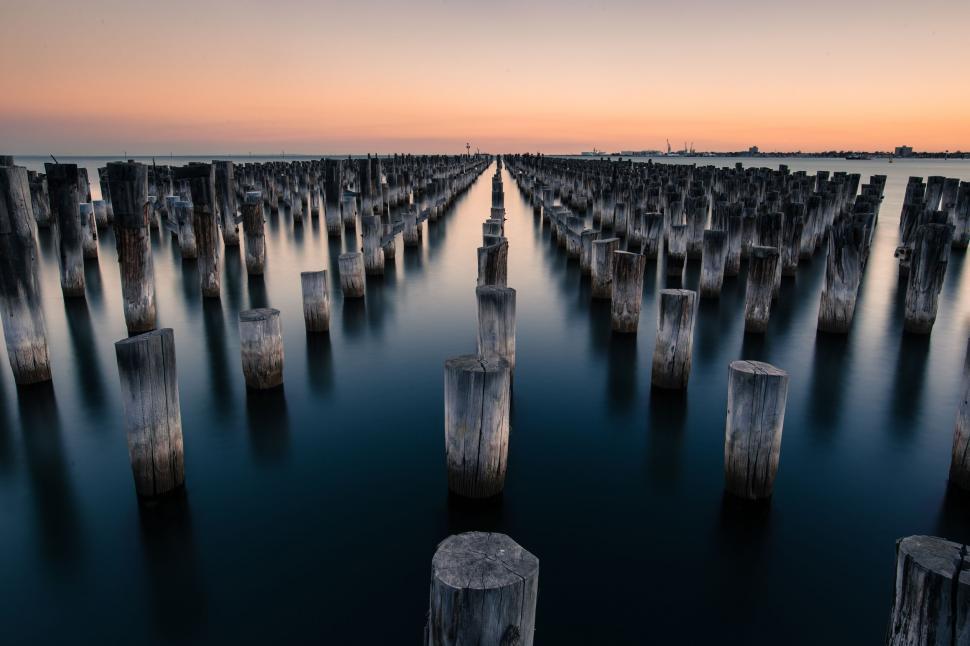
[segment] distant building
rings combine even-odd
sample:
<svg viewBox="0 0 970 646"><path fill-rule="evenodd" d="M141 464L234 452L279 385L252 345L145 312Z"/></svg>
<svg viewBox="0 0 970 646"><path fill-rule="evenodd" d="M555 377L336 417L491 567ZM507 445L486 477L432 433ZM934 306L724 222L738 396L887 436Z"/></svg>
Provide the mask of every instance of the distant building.
<svg viewBox="0 0 970 646"><path fill-rule="evenodd" d="M909 146L899 146L895 148L895 153L894 153L896 157L911 157L913 154L913 148Z"/></svg>
<svg viewBox="0 0 970 646"><path fill-rule="evenodd" d="M751 155L757 155L759 154L759 150L758 146L751 146L747 152Z"/></svg>

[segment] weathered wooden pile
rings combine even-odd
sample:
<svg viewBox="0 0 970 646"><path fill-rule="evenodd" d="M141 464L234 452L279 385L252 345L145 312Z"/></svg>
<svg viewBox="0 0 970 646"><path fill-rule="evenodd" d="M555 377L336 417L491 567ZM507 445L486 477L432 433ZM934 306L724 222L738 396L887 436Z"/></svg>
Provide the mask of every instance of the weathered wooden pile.
<svg viewBox="0 0 970 646"><path fill-rule="evenodd" d="M184 482L184 461L173 329L157 329L151 232L168 230L178 241L183 260L197 263L202 298L221 297L220 256L223 248L240 245L239 222L243 225L247 273L260 276L266 268L266 250L263 227L267 211L285 213L297 228L309 218L325 217L329 236L354 235L360 221L365 252L348 253L338 259L345 298L365 296L364 272L381 273L385 256L393 257L396 236L404 230L404 211L423 209L433 221L488 167L488 156L397 156L236 165L229 160L190 164L182 167L150 166L132 161L110 163L98 171L103 200L92 201L87 171L73 164L47 163L44 174L29 173L8 156L0 156L0 310L11 367L18 385L51 380L37 256L37 227L52 227L57 241L61 285L64 298L85 298L84 261L98 258L98 228L113 227L117 247L124 315L130 337L116 343L130 458L137 492L142 499L154 499L180 489ZM246 385L254 389L278 388L283 383L283 345L279 310L264 308L239 313L241 363ZM306 331L317 334L329 330L330 304L325 271L301 274Z"/></svg>

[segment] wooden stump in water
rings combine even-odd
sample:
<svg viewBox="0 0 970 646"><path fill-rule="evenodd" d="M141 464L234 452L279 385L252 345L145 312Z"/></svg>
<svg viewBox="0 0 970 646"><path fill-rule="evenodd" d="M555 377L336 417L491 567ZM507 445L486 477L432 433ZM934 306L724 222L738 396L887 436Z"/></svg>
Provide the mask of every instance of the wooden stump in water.
<svg viewBox="0 0 970 646"><path fill-rule="evenodd" d="M39 268L34 231L33 212L30 201L31 195L27 172L24 168L9 165L0 167L0 313L8 357L17 385L49 381L51 377Z"/></svg>
<svg viewBox="0 0 970 646"><path fill-rule="evenodd" d="M365 276L363 260L363 256L361 252L350 252L342 254L338 257L338 266L342 291L344 298L363 298L365 294Z"/></svg>
<svg viewBox="0 0 970 646"><path fill-rule="evenodd" d="M953 233L953 226L949 224L925 224L919 228L916 234L911 262L906 294L904 328L907 332L919 334L929 334L934 324L937 312L939 294L943 284Z"/></svg>
<svg viewBox="0 0 970 646"><path fill-rule="evenodd" d="M50 202L54 222L57 229L58 254L60 262L60 279L63 297L85 297L85 278L83 260L83 230L79 207L78 190L78 170L75 164L56 164L46 163L45 168L47 177Z"/></svg>
<svg viewBox="0 0 970 646"><path fill-rule="evenodd" d="M473 354L449 358L444 364L445 396L445 439L449 489L455 494L470 498L487 498L500 493L504 486L508 451L511 372L509 364L501 358L481 359Z"/></svg>
<svg viewBox="0 0 970 646"><path fill-rule="evenodd" d="M327 281L327 274L325 270L301 273L301 282L305 323L307 332L328 332L330 323L330 302Z"/></svg>
<svg viewBox="0 0 970 646"><path fill-rule="evenodd" d="M964 490L970 492L970 343L969 341L963 370L962 395L959 406L955 427L949 476L950 482Z"/></svg>
<svg viewBox="0 0 970 646"><path fill-rule="evenodd" d="M105 200L94 200L92 204L94 211L96 227L100 229L106 228L109 224L109 221L107 211L107 204Z"/></svg>
<svg viewBox="0 0 970 646"><path fill-rule="evenodd" d="M593 240L592 245L591 270L591 296L595 299L612 299L612 284L614 260L614 252L619 249L619 238L612 238Z"/></svg>
<svg viewBox="0 0 970 646"><path fill-rule="evenodd" d="M489 219L482 223L482 228L483 236L493 236L502 237L504 234L504 230L503 221Z"/></svg>
<svg viewBox="0 0 970 646"><path fill-rule="evenodd" d="M383 229L383 224L379 216L368 215L361 217L363 258L365 273L369 275L382 275L384 271L385 258L383 249L381 245L381 237Z"/></svg>
<svg viewBox="0 0 970 646"><path fill-rule="evenodd" d="M792 276L796 274L800 258L802 235L805 223L804 210L804 204L794 203L784 216L781 235L781 262L783 275Z"/></svg>
<svg viewBox="0 0 970 646"><path fill-rule="evenodd" d="M624 333L636 333L638 329L639 318L641 307L644 272L646 259L640 254L616 250L613 254L613 265L611 315L611 324L613 332Z"/></svg>
<svg viewBox="0 0 970 646"><path fill-rule="evenodd" d="M79 213L82 231L82 249L84 259L95 260L98 258L98 242L97 227L94 212L93 204L82 201L79 205Z"/></svg>
<svg viewBox="0 0 970 646"><path fill-rule="evenodd" d="M284 354L279 310L267 307L239 312L239 330L242 367L247 387L254 389L268 389L280 386L283 382L283 370Z"/></svg>
<svg viewBox="0 0 970 646"><path fill-rule="evenodd" d="M696 293L690 290L674 289L665 289L660 292L658 323L655 348L652 361L652 386L669 389L685 389L688 384L691 366L694 320L696 309Z"/></svg>
<svg viewBox="0 0 970 646"><path fill-rule="evenodd" d="M751 249L749 258L745 300L745 332L764 333L767 329L770 313L770 309L777 272L778 264L780 260L778 248L753 245Z"/></svg>
<svg viewBox="0 0 970 646"><path fill-rule="evenodd" d="M743 218L739 215L729 215L728 220L727 242L728 250L725 265L724 276L737 276L740 271L740 266L742 247L742 230Z"/></svg>
<svg viewBox="0 0 970 646"><path fill-rule="evenodd" d="M688 225L684 224L676 224L670 226L667 238L667 249L666 260L668 266L677 269L683 268L686 263L690 231Z"/></svg>
<svg viewBox="0 0 970 646"><path fill-rule="evenodd" d="M970 559L966 545L931 536L910 536L897 540L894 585L894 594L886 640L886 644L892 646L933 645L948 646L970 644L970 614L967 610L970 599Z"/></svg>
<svg viewBox="0 0 970 646"><path fill-rule="evenodd" d="M531 646L533 642L538 586L539 560L504 534L475 532L452 535L439 545L432 560L432 575L429 610L424 642L425 646L462 646L466 645Z"/></svg>
<svg viewBox="0 0 970 646"><path fill-rule="evenodd" d="M339 239L342 231L341 208L339 202L331 202L328 197L324 203L324 217L328 236L335 236Z"/></svg>
<svg viewBox="0 0 970 646"><path fill-rule="evenodd" d="M40 173L33 173L28 170L28 178L31 194L31 203L35 220L38 226L45 229L51 227L52 217L50 200L48 194L47 177Z"/></svg>
<svg viewBox="0 0 970 646"><path fill-rule="evenodd" d="M261 275L265 272L266 249L265 243L264 220L260 192L250 191L245 194L242 210L242 219L245 242L245 260L248 275Z"/></svg>
<svg viewBox="0 0 970 646"><path fill-rule="evenodd" d="M728 251L728 242L726 232L718 230L705 230L702 237L703 241L702 264L699 290L701 298L720 298Z"/></svg>
<svg viewBox="0 0 970 646"><path fill-rule="evenodd" d="M478 307L478 339L477 346L479 358L486 360L503 359L508 363L510 370L514 371L515 363L516 296L516 292L512 288L489 285L477 287L476 292Z"/></svg>
<svg viewBox="0 0 970 646"><path fill-rule="evenodd" d="M478 273L477 286L493 285L503 287L507 286L507 272L508 242L504 237L495 242L478 248Z"/></svg>
<svg viewBox="0 0 970 646"><path fill-rule="evenodd" d="M181 258L184 260L197 258L197 245L194 232L193 223L193 207L191 201L179 200L175 203L174 212Z"/></svg>
<svg viewBox="0 0 970 646"><path fill-rule="evenodd" d="M580 243L581 247L580 258L580 271L585 275L591 274L593 242L599 237L599 231L591 229L584 229L580 235Z"/></svg>
<svg viewBox="0 0 970 646"><path fill-rule="evenodd" d="M114 225L120 270L125 320L129 334L136 334L154 329L156 324L156 309L154 276L150 234L147 216L148 166L134 162L113 162L106 165L115 213Z"/></svg>
<svg viewBox="0 0 970 646"><path fill-rule="evenodd" d="M853 319L862 271L862 249L864 242L860 231L849 220L841 220L833 225L828 237L825 282L821 296L818 321L818 329L825 332L838 333L848 333Z"/></svg>
<svg viewBox="0 0 970 646"><path fill-rule="evenodd" d="M188 181L193 207L193 230L196 242L201 291L204 298L220 298L221 278L219 270L220 250L219 237L219 225L214 205L214 171L211 164L192 164L176 169L175 178Z"/></svg>
<svg viewBox="0 0 970 646"><path fill-rule="evenodd" d="M184 456L173 330L165 328L141 334L116 342L115 347L120 379L130 460L137 494L144 498L154 498L174 491L184 485Z"/></svg>
<svg viewBox="0 0 970 646"><path fill-rule="evenodd" d="M788 376L786 372L766 363L740 360L732 362L729 369L725 448L725 487L731 494L752 500L771 497L778 466L788 388Z"/></svg>
<svg viewBox="0 0 970 646"><path fill-rule="evenodd" d="M421 242L420 229L421 224L418 221L416 211L410 210L404 214L404 226L402 238L405 247L419 247Z"/></svg>
<svg viewBox="0 0 970 646"><path fill-rule="evenodd" d="M233 161L213 161L214 173L215 203L221 223L223 240L226 247L234 247L239 245L239 238L236 220L236 202L234 168Z"/></svg>

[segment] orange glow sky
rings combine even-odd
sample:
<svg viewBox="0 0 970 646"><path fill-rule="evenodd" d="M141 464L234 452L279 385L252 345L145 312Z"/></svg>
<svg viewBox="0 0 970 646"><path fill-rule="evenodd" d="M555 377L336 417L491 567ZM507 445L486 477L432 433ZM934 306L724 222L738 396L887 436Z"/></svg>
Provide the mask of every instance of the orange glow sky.
<svg viewBox="0 0 970 646"><path fill-rule="evenodd" d="M467 141L485 151L562 151L663 148L667 137L676 149L692 141L698 150L735 150L758 144L762 150L888 149L905 143L919 150L970 150L970 2L890 0L882 2L672 0L660 3L627 0L536 2L510 0L307 2L84 0L79 1L3 0L0 10L0 74L5 92L0 105L0 140L5 153L118 154L267 153L460 152Z"/></svg>

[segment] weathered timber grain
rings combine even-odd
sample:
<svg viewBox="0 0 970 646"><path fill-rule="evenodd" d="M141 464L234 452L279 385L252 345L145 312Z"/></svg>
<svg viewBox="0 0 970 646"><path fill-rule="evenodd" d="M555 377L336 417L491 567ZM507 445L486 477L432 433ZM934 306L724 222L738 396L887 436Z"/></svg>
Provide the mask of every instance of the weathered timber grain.
<svg viewBox="0 0 970 646"><path fill-rule="evenodd" d="M454 493L467 498L487 498L500 493L504 486L508 451L511 372L509 364L502 358L481 359L476 355L464 355L446 360L444 366L445 390L445 426L446 456L449 489Z"/></svg>
<svg viewBox="0 0 970 646"><path fill-rule="evenodd" d="M321 271L301 272L301 283L305 324L307 332L328 332L330 323L330 302L326 270Z"/></svg>
<svg viewBox="0 0 970 646"><path fill-rule="evenodd" d="M425 646L532 646L537 602L539 563L538 559L505 535L496 533L470 532L449 537L438 546L432 561L432 574L429 611L424 640Z"/></svg>
<svg viewBox="0 0 970 646"><path fill-rule="evenodd" d="M789 379L786 372L766 363L740 360L732 362L729 369L727 414L725 436L725 488L733 495L754 500L771 496L778 467Z"/></svg>
<svg viewBox="0 0 970 646"><path fill-rule="evenodd" d="M646 258L641 254L615 250L613 254L613 266L611 312L611 327L614 332L623 333L637 333L642 300L643 283Z"/></svg>
<svg viewBox="0 0 970 646"><path fill-rule="evenodd" d="M144 498L153 498L172 492L184 485L184 456L173 330L165 328L130 337L115 343L131 466L138 495Z"/></svg>
<svg viewBox="0 0 970 646"><path fill-rule="evenodd" d="M774 286L777 274L777 268L780 261L778 248L755 245L751 247L749 259L745 298L745 332L764 333L767 329Z"/></svg>
<svg viewBox="0 0 970 646"><path fill-rule="evenodd" d="M897 540L893 599L886 639L887 646L960 646L970 643L970 563L967 545L932 536L909 536Z"/></svg>
<svg viewBox="0 0 970 646"><path fill-rule="evenodd" d="M260 308L239 312L239 329L242 369L247 387L254 389L269 389L282 385L284 356L279 309Z"/></svg>
<svg viewBox="0 0 970 646"><path fill-rule="evenodd" d="M34 214L30 204L31 194L27 172L24 168L9 165L0 167L0 312L8 358L17 385L49 381L51 376L37 252L34 234Z"/></svg>
<svg viewBox="0 0 970 646"><path fill-rule="evenodd" d="M363 260L363 256L361 252L349 252L340 255L338 258L338 266L342 291L344 298L363 298L365 294L365 276Z"/></svg>
<svg viewBox="0 0 970 646"><path fill-rule="evenodd" d="M694 323L696 308L696 292L690 290L674 289L665 289L660 292L657 333L652 362L652 386L667 389L685 389L688 384L691 367Z"/></svg>
<svg viewBox="0 0 970 646"><path fill-rule="evenodd" d="M148 184L148 166L135 162L112 162L107 165L107 172L115 213L114 226L121 279L124 314L127 328L130 335L146 332L156 327L156 310L153 262L147 210Z"/></svg>

